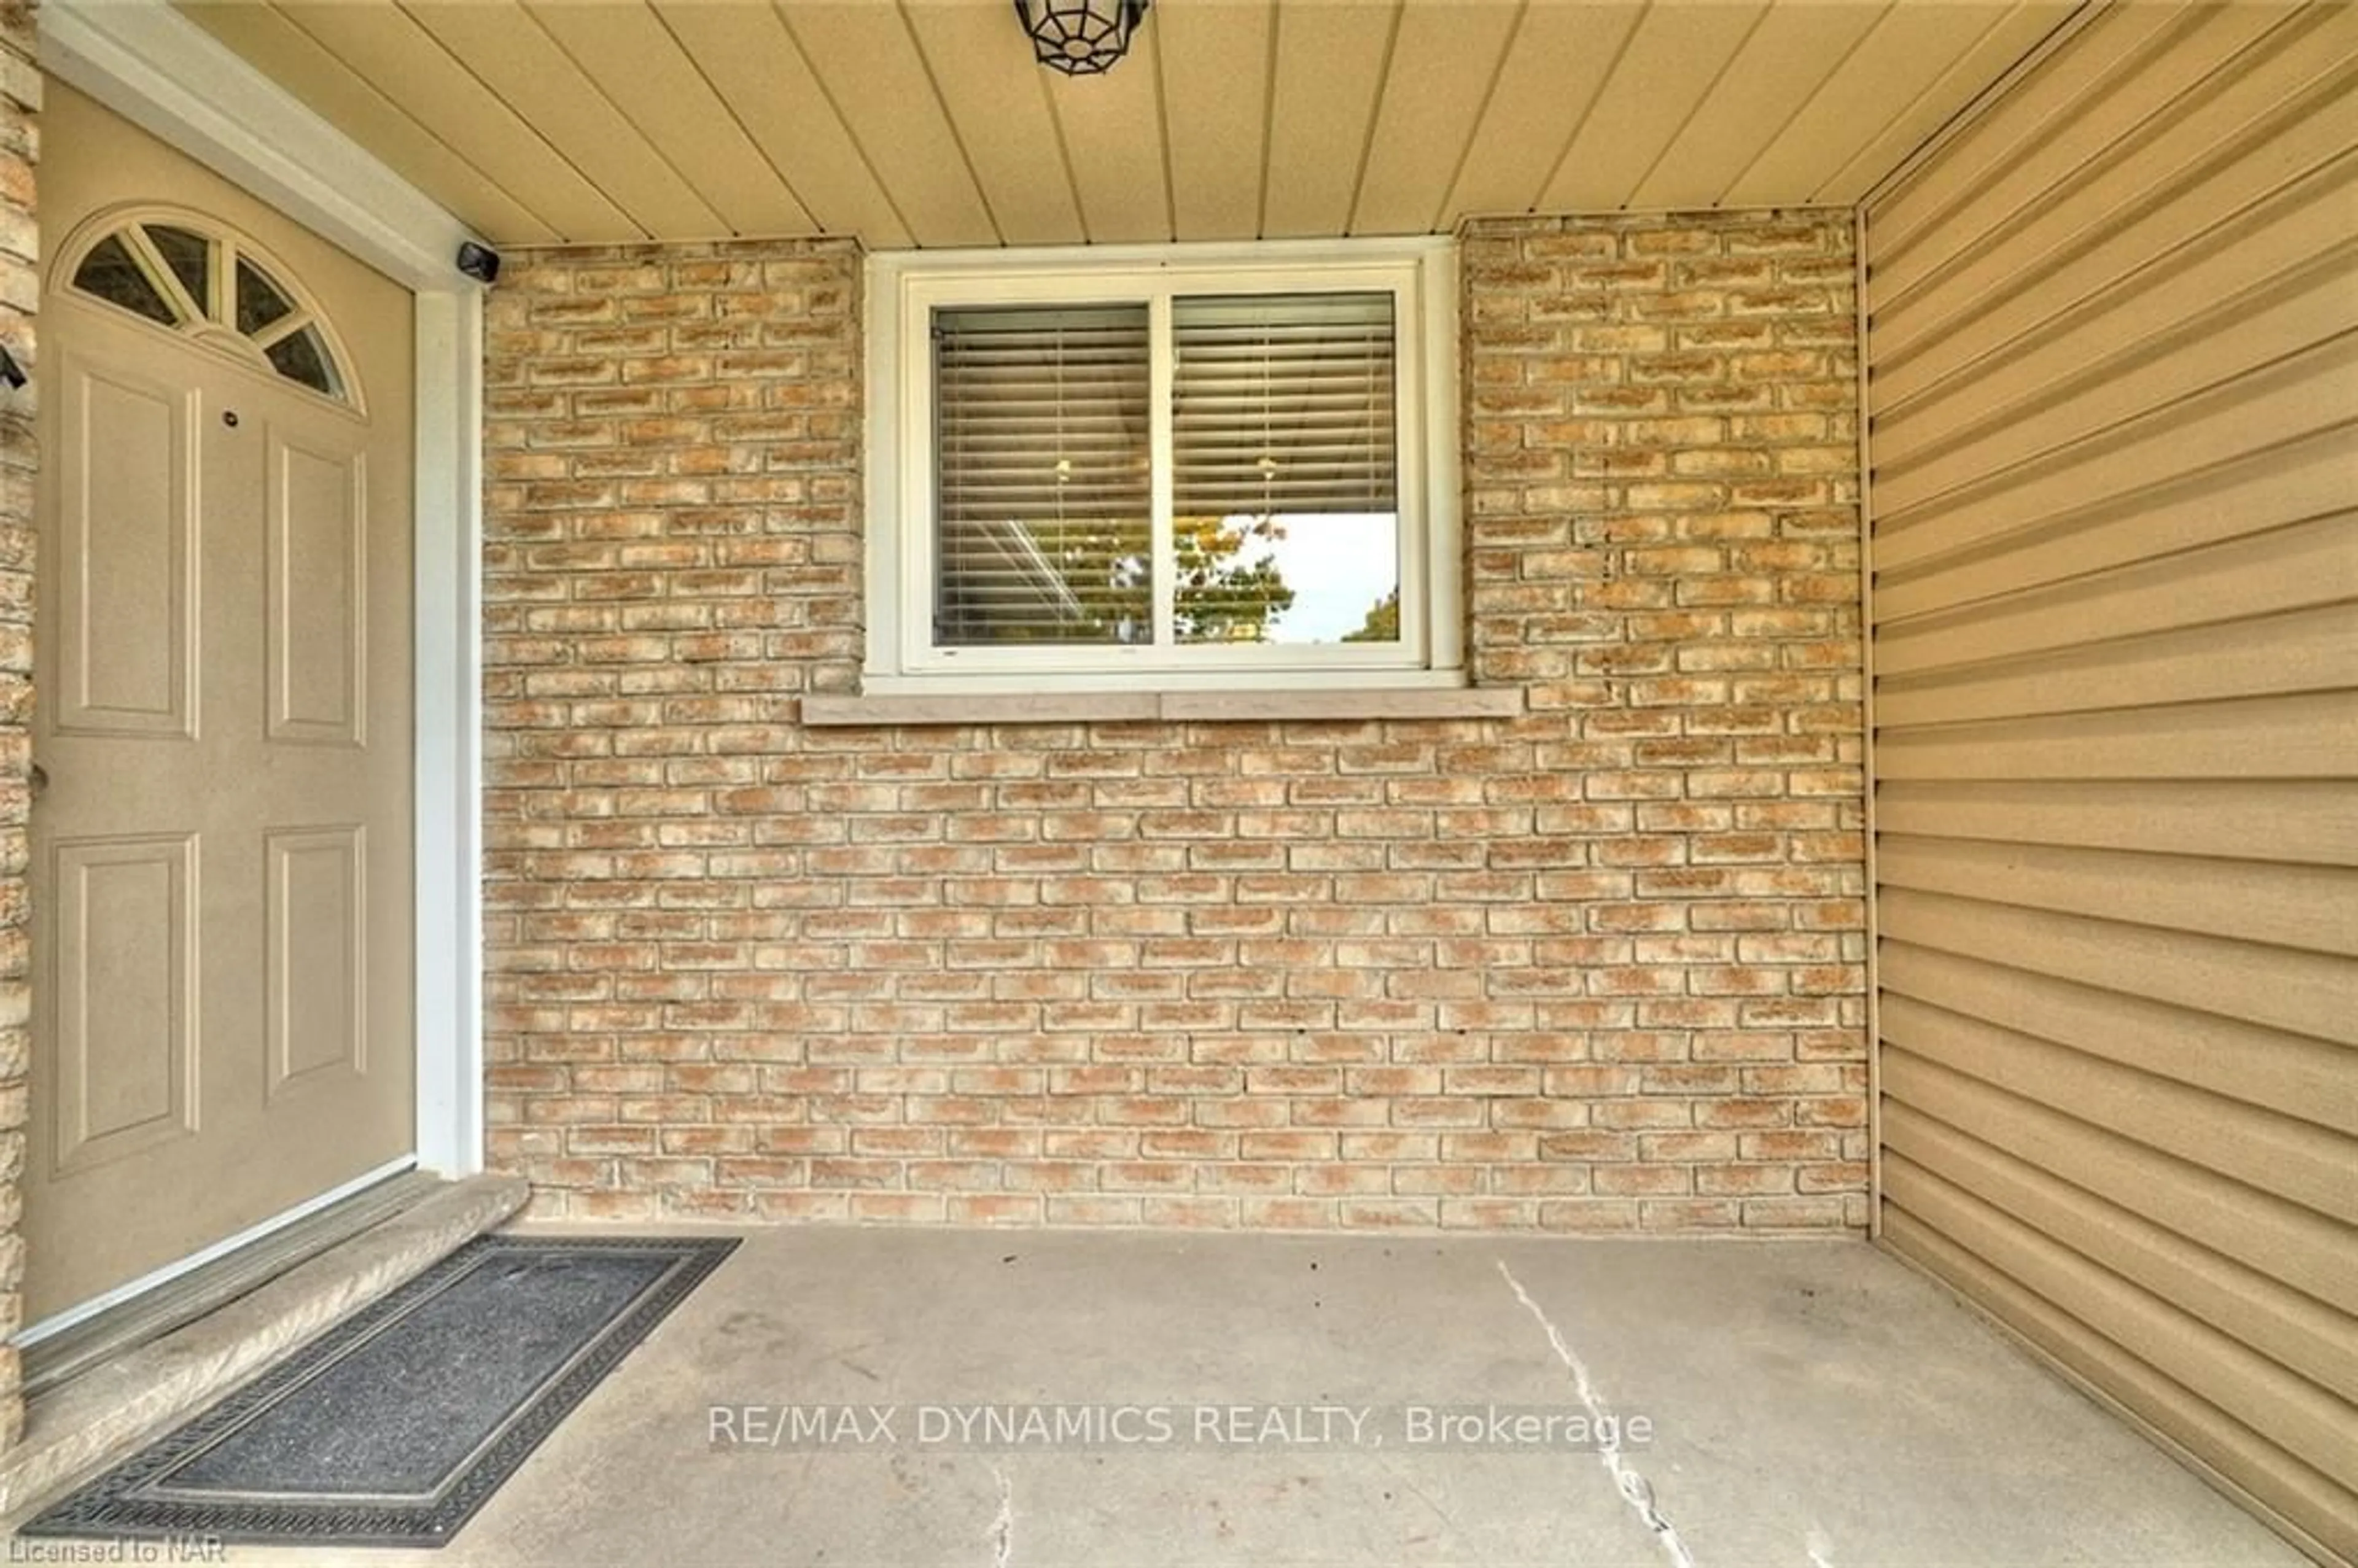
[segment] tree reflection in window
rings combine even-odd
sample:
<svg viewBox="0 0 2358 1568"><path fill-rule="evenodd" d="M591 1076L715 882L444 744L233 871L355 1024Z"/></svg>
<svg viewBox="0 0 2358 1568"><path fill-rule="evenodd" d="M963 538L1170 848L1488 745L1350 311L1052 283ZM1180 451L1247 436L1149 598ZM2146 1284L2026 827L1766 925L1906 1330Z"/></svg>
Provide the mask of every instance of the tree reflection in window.
<svg viewBox="0 0 2358 1568"><path fill-rule="evenodd" d="M86 255L76 273L73 286L79 290L167 327L179 326L181 318L143 269L121 236L107 236Z"/></svg>
<svg viewBox="0 0 2358 1568"><path fill-rule="evenodd" d="M205 235L182 228L160 223L144 226L147 237L184 287L191 301L203 309L211 299L213 244Z"/></svg>
<svg viewBox="0 0 2358 1568"><path fill-rule="evenodd" d="M329 395L338 395L340 391L326 351L315 328L308 327L272 343L265 351L265 355L281 375Z"/></svg>
<svg viewBox="0 0 2358 1568"><path fill-rule="evenodd" d="M293 312L293 305L270 279L248 261L241 257L236 269L237 286L236 322L239 332L252 336Z"/></svg>

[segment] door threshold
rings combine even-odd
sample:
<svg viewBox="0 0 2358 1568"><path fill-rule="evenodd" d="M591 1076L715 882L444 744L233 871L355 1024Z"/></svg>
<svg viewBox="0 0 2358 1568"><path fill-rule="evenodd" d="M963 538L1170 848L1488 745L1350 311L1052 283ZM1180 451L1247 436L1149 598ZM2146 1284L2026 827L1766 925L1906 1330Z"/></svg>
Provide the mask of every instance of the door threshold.
<svg viewBox="0 0 2358 1568"><path fill-rule="evenodd" d="M211 1248L168 1269L30 1327L17 1337L24 1393L28 1399L65 1382L91 1368L156 1340L265 1284L273 1278L407 1209L443 1184L406 1159L393 1170L372 1173L351 1184Z"/></svg>
<svg viewBox="0 0 2358 1568"><path fill-rule="evenodd" d="M368 1305L472 1238L504 1224L523 1205L529 1190L520 1177L480 1176L455 1181L427 1178L424 1196L299 1264L286 1268L209 1313L140 1346L123 1350L27 1402L24 1437L0 1457L0 1540L34 1509L130 1454L261 1372L340 1319Z"/></svg>

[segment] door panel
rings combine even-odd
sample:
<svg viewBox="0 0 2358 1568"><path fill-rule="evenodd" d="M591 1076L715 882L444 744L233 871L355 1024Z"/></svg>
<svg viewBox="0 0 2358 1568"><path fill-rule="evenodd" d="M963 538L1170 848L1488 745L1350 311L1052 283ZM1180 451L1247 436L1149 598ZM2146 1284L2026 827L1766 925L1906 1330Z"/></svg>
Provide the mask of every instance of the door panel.
<svg viewBox="0 0 2358 1568"><path fill-rule="evenodd" d="M268 1092L273 1098L337 1077L351 1078L365 1074L368 1022L366 1004L365 827L355 826L268 834L267 979Z"/></svg>
<svg viewBox="0 0 2358 1568"><path fill-rule="evenodd" d="M415 1148L412 1008L410 519L412 302L407 293L76 93L58 86L45 114L44 223L59 236L158 200L256 247L337 330L361 395L344 405L289 381L224 329L177 332L47 280L42 434L52 481L42 489L35 754L48 779L32 820L35 1108L25 1176L27 1317L38 1322L150 1275L395 1161Z"/></svg>
<svg viewBox="0 0 2358 1568"><path fill-rule="evenodd" d="M197 1132L191 1086L195 1069L195 842L190 836L71 841L58 846L52 894L58 935L54 1009L57 1074L52 1099L57 1169L71 1172L119 1159Z"/></svg>
<svg viewBox="0 0 2358 1568"><path fill-rule="evenodd" d="M298 446L274 430L268 456L267 673L270 709L267 733L271 740L358 746L364 739L366 640L366 455L326 442Z"/></svg>
<svg viewBox="0 0 2358 1568"><path fill-rule="evenodd" d="M100 363L70 350L59 355L65 439L55 447L60 557L80 568L59 582L59 636L53 648L57 726L61 732L185 737L194 734L191 572L197 530L193 389L158 380L133 358Z"/></svg>

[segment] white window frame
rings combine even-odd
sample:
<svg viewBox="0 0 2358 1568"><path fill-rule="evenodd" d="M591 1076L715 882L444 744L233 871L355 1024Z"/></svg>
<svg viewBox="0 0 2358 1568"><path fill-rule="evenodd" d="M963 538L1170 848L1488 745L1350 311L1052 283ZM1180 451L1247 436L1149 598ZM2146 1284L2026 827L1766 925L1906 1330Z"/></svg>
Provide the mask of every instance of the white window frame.
<svg viewBox="0 0 2358 1568"><path fill-rule="evenodd" d="M868 696L1064 692L1450 687L1465 686L1457 403L1455 245L1448 238L873 254L867 259L867 633L863 691ZM1152 319L1152 466L1156 518L1172 511L1170 302L1178 295L1387 291L1395 297L1401 638L1395 643L1024 646L936 648L931 642L934 488L931 323L936 308L989 305L1146 303ZM1168 527L1156 530L1156 580L1172 579Z"/></svg>

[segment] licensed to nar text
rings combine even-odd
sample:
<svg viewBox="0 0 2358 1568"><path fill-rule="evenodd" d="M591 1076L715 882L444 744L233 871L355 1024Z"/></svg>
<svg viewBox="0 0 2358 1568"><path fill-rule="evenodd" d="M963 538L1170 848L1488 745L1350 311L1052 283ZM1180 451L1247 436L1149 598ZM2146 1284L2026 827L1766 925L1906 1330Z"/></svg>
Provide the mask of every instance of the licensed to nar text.
<svg viewBox="0 0 2358 1568"><path fill-rule="evenodd" d="M216 1536L188 1534L149 1538L112 1537L81 1539L32 1539L14 1536L6 1541L6 1563L15 1563L59 1564L149 1564L220 1563L228 1561L226 1544Z"/></svg>

